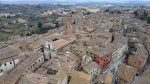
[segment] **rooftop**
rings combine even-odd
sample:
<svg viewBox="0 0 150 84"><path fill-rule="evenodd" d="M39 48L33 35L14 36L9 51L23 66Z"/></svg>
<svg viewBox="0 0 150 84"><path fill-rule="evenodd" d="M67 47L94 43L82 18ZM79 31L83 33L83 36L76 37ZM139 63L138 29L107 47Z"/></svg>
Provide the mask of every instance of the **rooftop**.
<svg viewBox="0 0 150 84"><path fill-rule="evenodd" d="M149 78L145 77L137 77L133 82L132 84L150 84L150 82Z"/></svg>
<svg viewBox="0 0 150 84"><path fill-rule="evenodd" d="M74 36L69 37L71 38L65 39L60 39L53 42L52 41L53 46L55 49L59 49L75 41L76 39L76 37Z"/></svg>
<svg viewBox="0 0 150 84"><path fill-rule="evenodd" d="M5 48L0 49L0 60L1 60L15 56L16 56L21 53L20 49L18 48L12 47L14 46L10 46Z"/></svg>
<svg viewBox="0 0 150 84"><path fill-rule="evenodd" d="M87 83L87 84L92 80L92 76L89 75L82 72L76 72L71 79L69 83L70 84L83 84Z"/></svg>
<svg viewBox="0 0 150 84"><path fill-rule="evenodd" d="M3 84L13 84L19 79L26 69L30 64L44 54L40 53L34 52L27 52L29 53L25 53L28 57L20 63L19 62L18 66L15 67L11 70L5 74L1 76L0 81L1 82L3 82Z"/></svg>
<svg viewBox="0 0 150 84"><path fill-rule="evenodd" d="M59 78L53 75L49 75L48 82L48 83L53 84L59 84L61 81Z"/></svg>
<svg viewBox="0 0 150 84"><path fill-rule="evenodd" d="M83 69L87 72L89 72L89 70L95 67L96 68L100 68L96 62L91 62L83 66Z"/></svg>
<svg viewBox="0 0 150 84"><path fill-rule="evenodd" d="M144 71L144 72L142 76L143 77L145 77L150 78L150 71L148 70Z"/></svg>
<svg viewBox="0 0 150 84"><path fill-rule="evenodd" d="M53 60L48 60L50 61L48 66L47 67L47 68L59 71L61 68L62 70L62 66L60 62L58 61L60 60L51 59Z"/></svg>
<svg viewBox="0 0 150 84"><path fill-rule="evenodd" d="M29 74L24 76L28 79L24 80L23 79L18 83L23 84L28 84L30 82L33 84L47 84L48 82L48 78L44 77L41 75L34 73Z"/></svg>
<svg viewBox="0 0 150 84"><path fill-rule="evenodd" d="M118 77L119 77L127 81L128 81L132 80L135 75L137 71L137 69L132 67L128 65L122 64L120 64L118 70Z"/></svg>
<svg viewBox="0 0 150 84"><path fill-rule="evenodd" d="M56 78L57 76L62 82L65 78L66 76L67 78L67 74L63 71L62 70L58 71L58 73L56 74Z"/></svg>
<svg viewBox="0 0 150 84"><path fill-rule="evenodd" d="M105 73L105 74L100 76L98 81L100 84L104 84L102 83L107 84L111 84L112 83L113 75L112 73L109 72Z"/></svg>
<svg viewBox="0 0 150 84"><path fill-rule="evenodd" d="M90 47L86 49L88 50L87 51L99 56L100 57L107 55L113 52L109 49L107 48L98 48Z"/></svg>
<svg viewBox="0 0 150 84"><path fill-rule="evenodd" d="M35 49L41 47L41 43L37 43L35 42L31 44L29 44L29 48Z"/></svg>

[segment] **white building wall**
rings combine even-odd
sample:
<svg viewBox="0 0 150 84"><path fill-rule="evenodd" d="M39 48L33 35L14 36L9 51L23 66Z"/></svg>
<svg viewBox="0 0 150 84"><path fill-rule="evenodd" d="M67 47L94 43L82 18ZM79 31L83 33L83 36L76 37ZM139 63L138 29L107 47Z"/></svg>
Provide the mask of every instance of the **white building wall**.
<svg viewBox="0 0 150 84"><path fill-rule="evenodd" d="M98 75L100 73L100 69L99 69L95 67L94 67L90 69L88 73L89 75L94 76Z"/></svg>
<svg viewBox="0 0 150 84"><path fill-rule="evenodd" d="M58 54L55 54L58 52L55 51L51 52L53 51L49 51L45 49L44 50L44 55L45 59L49 59L54 57Z"/></svg>
<svg viewBox="0 0 150 84"><path fill-rule="evenodd" d="M126 51L127 53L128 47L127 45L124 45L112 54L112 59L111 63L114 63L123 56Z"/></svg>
<svg viewBox="0 0 150 84"><path fill-rule="evenodd" d="M20 61L20 59L16 59L15 61L14 59L15 65L19 63Z"/></svg>
<svg viewBox="0 0 150 84"><path fill-rule="evenodd" d="M50 55L49 57L50 53L45 49L44 48L44 53L45 59L50 59Z"/></svg>
<svg viewBox="0 0 150 84"><path fill-rule="evenodd" d="M62 82L61 84L68 84L68 77L66 76Z"/></svg>
<svg viewBox="0 0 150 84"><path fill-rule="evenodd" d="M0 65L0 73L2 73L11 69L17 64L20 62L20 59L16 59L11 61L1 64L3 65Z"/></svg>
<svg viewBox="0 0 150 84"><path fill-rule="evenodd" d="M47 49L44 49L44 53L45 59L49 59L56 56L57 51L53 48L53 46L51 42L45 42L45 48ZM51 50L51 52L48 51ZM52 51L53 49L53 53Z"/></svg>

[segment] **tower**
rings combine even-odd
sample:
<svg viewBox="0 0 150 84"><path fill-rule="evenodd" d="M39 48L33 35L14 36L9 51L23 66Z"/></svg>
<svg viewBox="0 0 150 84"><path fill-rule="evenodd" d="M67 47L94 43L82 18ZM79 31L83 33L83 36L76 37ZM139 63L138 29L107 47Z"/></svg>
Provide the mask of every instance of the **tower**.
<svg viewBox="0 0 150 84"><path fill-rule="evenodd" d="M144 6L142 5L140 12L141 15L145 14L144 13Z"/></svg>
<svg viewBox="0 0 150 84"><path fill-rule="evenodd" d="M116 15L114 15L114 21L113 25L116 26L117 22L116 19Z"/></svg>
<svg viewBox="0 0 150 84"><path fill-rule="evenodd" d="M67 17L64 28L64 35L68 37L69 36L73 34L73 29L71 24L71 20L70 16L67 16Z"/></svg>
<svg viewBox="0 0 150 84"><path fill-rule="evenodd" d="M144 10L144 6L142 4L141 10Z"/></svg>

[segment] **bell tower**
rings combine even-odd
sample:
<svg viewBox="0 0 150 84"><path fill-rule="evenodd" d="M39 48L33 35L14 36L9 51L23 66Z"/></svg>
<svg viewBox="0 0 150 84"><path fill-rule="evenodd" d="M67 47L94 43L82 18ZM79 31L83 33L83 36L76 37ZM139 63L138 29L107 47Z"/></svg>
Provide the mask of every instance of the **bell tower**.
<svg viewBox="0 0 150 84"><path fill-rule="evenodd" d="M67 36L67 37L72 35L73 33L73 29L71 24L71 20L70 16L67 16L67 17L64 28L64 35Z"/></svg>
<svg viewBox="0 0 150 84"><path fill-rule="evenodd" d="M116 15L114 15L114 20L113 24L115 27L117 23L116 19Z"/></svg>

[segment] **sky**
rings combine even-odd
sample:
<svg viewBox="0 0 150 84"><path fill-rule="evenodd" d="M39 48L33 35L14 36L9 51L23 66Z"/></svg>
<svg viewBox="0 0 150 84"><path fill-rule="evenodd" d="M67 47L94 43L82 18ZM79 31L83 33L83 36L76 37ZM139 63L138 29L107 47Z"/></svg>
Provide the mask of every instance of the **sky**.
<svg viewBox="0 0 150 84"><path fill-rule="evenodd" d="M119 2L132 1L136 1L134 2L139 1L149 1L150 3L150 0L0 0L0 1L11 2L20 1L24 1L22 2L28 1L33 2L31 1L35 2L42 1L42 2L47 1L47 2L54 1L54 2L58 1L62 1L75 2L96 2L94 1L103 2Z"/></svg>

